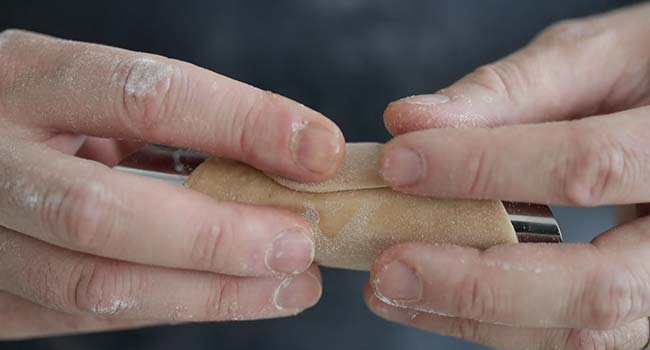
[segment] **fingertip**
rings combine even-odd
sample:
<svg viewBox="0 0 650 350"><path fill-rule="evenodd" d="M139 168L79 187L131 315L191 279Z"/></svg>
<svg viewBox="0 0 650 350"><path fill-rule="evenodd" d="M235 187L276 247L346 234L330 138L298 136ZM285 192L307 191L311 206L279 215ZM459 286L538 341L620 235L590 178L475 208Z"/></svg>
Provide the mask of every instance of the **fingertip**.
<svg viewBox="0 0 650 350"><path fill-rule="evenodd" d="M421 154L418 149L409 145L408 139L398 137L387 143L382 149L379 159L379 164L380 174L386 183L395 189L402 189L416 185L425 176L426 170L425 158Z"/></svg>
<svg viewBox="0 0 650 350"><path fill-rule="evenodd" d="M380 312L390 305L384 303L376 297L373 289L369 282L364 288L363 294L363 298L366 305L370 310L378 316L382 317L385 312Z"/></svg>
<svg viewBox="0 0 650 350"><path fill-rule="evenodd" d="M375 291L372 285L371 279L364 287L363 294L363 298L366 305L369 309L371 311L377 315L382 317L383 312L379 312L390 305L383 303L375 294Z"/></svg>
<svg viewBox="0 0 650 350"><path fill-rule="evenodd" d="M413 269L407 266L405 269L404 257L408 257L412 252L409 243L401 243L389 247L379 254L370 270L369 279L369 283L366 288L371 291L373 295L380 298L382 302L394 305L395 303L394 298L388 298L386 294L382 292L381 288L387 284L393 284L393 281L387 279L387 271L396 266L399 274L403 273L404 271L411 272Z"/></svg>
<svg viewBox="0 0 650 350"><path fill-rule="evenodd" d="M262 136L248 143L254 143L253 147L255 151L250 160L253 165L267 172L301 181L314 182L323 181L334 175L343 162L345 151L345 139L337 125L321 113L285 97L270 92L268 99L269 103L267 108L274 117L272 123L265 125L253 133Z"/></svg>
<svg viewBox="0 0 650 350"><path fill-rule="evenodd" d="M290 151L293 161L303 172L300 180L304 180L312 182L325 180L334 175L341 166L343 162L345 153L345 141L342 133L336 125L324 116L318 113L314 112L308 117L303 119L299 122L291 125Z"/></svg>
<svg viewBox="0 0 650 350"><path fill-rule="evenodd" d="M369 310L377 316L386 320L403 323L405 323L417 316L418 312L414 310L409 309L392 305L382 301L376 296L371 287L367 285L364 291L364 300Z"/></svg>
<svg viewBox="0 0 650 350"><path fill-rule="evenodd" d="M384 265L390 262L395 259L399 258L403 251L407 243L399 243L394 245L390 246L381 252L377 257L370 271L371 276L375 273L377 269L379 269Z"/></svg>
<svg viewBox="0 0 650 350"><path fill-rule="evenodd" d="M312 265L315 254L315 245L311 231L301 227L293 227L278 234L270 244L266 251L264 261L265 265L270 272L276 274L298 274L304 272Z"/></svg>
<svg viewBox="0 0 650 350"><path fill-rule="evenodd" d="M471 110L472 105L467 103L466 99L459 96L450 96L441 92L434 94L427 94L410 96L390 103L386 108L384 112L384 122L387 129L392 135L397 135L418 130L437 128L447 128L470 127L482 126L486 124L484 118L475 113Z"/></svg>
<svg viewBox="0 0 650 350"><path fill-rule="evenodd" d="M377 258L370 271L370 280L375 279L391 265L398 261L413 270L418 270L422 269L431 270L430 267L437 267L440 263L451 257L456 257L455 261L466 256L471 256L477 253L477 249L448 244L419 242L404 242L392 246L383 251Z"/></svg>
<svg viewBox="0 0 650 350"><path fill-rule="evenodd" d="M217 156L239 160L265 172L301 181L312 182L325 180L334 174L343 161L345 141L339 128L322 114L286 97L274 93L253 88L242 83L230 82L236 92L228 94L233 96L219 103L220 116L208 125L214 131L206 151Z"/></svg>
<svg viewBox="0 0 650 350"><path fill-rule="evenodd" d="M278 286L273 296L273 303L278 310L284 310L296 312L300 312L305 309L313 306L319 301L322 294L322 283L320 274L316 266L312 265L307 271L298 275L288 276L283 279Z"/></svg>
<svg viewBox="0 0 650 350"><path fill-rule="evenodd" d="M408 102L409 98L405 98L389 103L385 110L383 115L384 119L384 124L387 130L394 136L417 130L426 129L435 127L435 118L431 115L435 112L433 110L422 105L414 104Z"/></svg>
<svg viewBox="0 0 650 350"><path fill-rule="evenodd" d="M214 218L214 212L205 212L207 221L211 218L224 225L223 221L235 223L227 226L227 230L222 229L216 230L216 237L210 238L203 238L194 244L195 248L191 252L197 252L198 258L191 259L198 262L205 261L210 262L208 271L231 274L239 276L258 277L269 276L282 277L290 275L298 275L307 271L312 266L315 255L315 243L313 231L308 222L300 215L292 212L272 207L256 206L233 202L218 203L218 208L224 212L221 220ZM213 247L217 246L212 241L219 242L219 250L201 248L201 246ZM201 232L207 232L204 228Z"/></svg>

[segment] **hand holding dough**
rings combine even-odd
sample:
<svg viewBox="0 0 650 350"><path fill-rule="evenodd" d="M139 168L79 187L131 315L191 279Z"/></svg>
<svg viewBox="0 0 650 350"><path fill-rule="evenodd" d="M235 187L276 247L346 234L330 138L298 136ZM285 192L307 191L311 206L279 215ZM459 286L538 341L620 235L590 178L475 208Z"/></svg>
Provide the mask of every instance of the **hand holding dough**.
<svg viewBox="0 0 650 350"><path fill-rule="evenodd" d="M448 243L475 247L483 249L496 244L517 242L516 236L503 205L498 201L435 199L402 194L387 188L379 176L377 163L381 145L371 143L347 144L345 164L333 179L320 183L300 183L285 179L273 177L242 163L221 159L210 159L197 168L185 184L190 188L204 193L216 199L234 201L257 205L266 205L287 209L303 215L311 224L315 234L316 246L316 263L326 266L362 270L368 270L377 255L388 246L405 241L422 241L434 243Z"/></svg>

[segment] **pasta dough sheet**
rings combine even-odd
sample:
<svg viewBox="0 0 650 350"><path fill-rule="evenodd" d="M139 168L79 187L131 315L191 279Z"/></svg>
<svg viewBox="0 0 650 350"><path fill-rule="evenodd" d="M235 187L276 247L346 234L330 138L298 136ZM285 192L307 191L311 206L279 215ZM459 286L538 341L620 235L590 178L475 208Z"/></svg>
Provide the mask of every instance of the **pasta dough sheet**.
<svg viewBox="0 0 650 350"><path fill-rule="evenodd" d="M437 199L402 194L387 188L378 174L377 160L382 145L364 143L360 144L348 144L346 148L346 160L343 167L332 180L315 184L306 184L269 176L258 170L239 162L214 158L205 162L196 169L185 184L190 188L202 192L216 199L283 208L303 215L310 223L315 234L316 248L316 262L325 266L368 271L376 257L382 250L393 244L410 241L423 241L433 243L447 243L474 247L483 249L500 243L517 243L517 238L504 207L500 201Z"/></svg>

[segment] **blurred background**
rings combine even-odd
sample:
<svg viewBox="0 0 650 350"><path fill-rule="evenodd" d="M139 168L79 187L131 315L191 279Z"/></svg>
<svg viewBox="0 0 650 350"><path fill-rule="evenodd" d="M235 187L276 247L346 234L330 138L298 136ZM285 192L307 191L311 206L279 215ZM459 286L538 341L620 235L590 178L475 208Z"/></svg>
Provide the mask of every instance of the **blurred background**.
<svg viewBox="0 0 650 350"><path fill-rule="evenodd" d="M611 0L558 0L536 1L480 0L346 0L170 1L22 1L2 0L0 7L0 29L20 28L70 39L93 42L154 53L190 62L253 85L290 97L324 113L340 126L348 141L387 141L389 136L383 127L382 112L388 102L404 96L435 91L447 85L480 65L497 59L524 45L543 28L558 20L597 13L636 2ZM220 349L462 349L483 349L476 345L415 330L381 320L366 310L361 293L367 274L324 268L324 295L317 306L296 317L278 320L184 325L16 342L0 343L0 349L168 349L216 347ZM566 239L570 241L586 241L614 224L615 215L611 207L587 209L554 208Z"/></svg>

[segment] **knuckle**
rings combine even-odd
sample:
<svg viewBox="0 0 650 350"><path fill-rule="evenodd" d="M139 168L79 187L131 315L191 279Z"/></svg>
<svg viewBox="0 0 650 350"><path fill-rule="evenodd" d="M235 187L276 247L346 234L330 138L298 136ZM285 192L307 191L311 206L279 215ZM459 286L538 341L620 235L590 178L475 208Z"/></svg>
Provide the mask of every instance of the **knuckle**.
<svg viewBox="0 0 650 350"><path fill-rule="evenodd" d="M29 51L29 45L24 44L31 44L47 37L27 31L18 29L7 29L0 32L0 64L0 69L3 69L2 73L6 73L5 69L9 69L19 67L19 61L24 60L25 55L34 54ZM0 83L4 83L7 78L7 74L3 74Z"/></svg>
<svg viewBox="0 0 650 350"><path fill-rule="evenodd" d="M41 303L57 310L61 310L65 309L67 299L65 293L62 293L61 286L62 281L60 275L56 273L52 265L35 259L26 261L23 267L24 271L23 278L30 290L31 294L41 301Z"/></svg>
<svg viewBox="0 0 650 350"><path fill-rule="evenodd" d="M0 57L4 56L4 54L12 53L9 51L5 52L3 49L11 44L16 42L27 36L32 35L31 33L23 30L15 29L6 29L0 32Z"/></svg>
<svg viewBox="0 0 650 350"><path fill-rule="evenodd" d="M12 29L8 29L0 32L0 58L1 62L5 63L11 53L11 51L8 47L15 39L19 31Z"/></svg>
<svg viewBox="0 0 650 350"><path fill-rule="evenodd" d="M524 90L528 85L528 79L524 67L515 59L509 57L498 62L482 66L475 70L470 76L470 82L483 88L493 93L497 96L505 98L515 103L520 91Z"/></svg>
<svg viewBox="0 0 650 350"><path fill-rule="evenodd" d="M115 214L115 207L112 202L111 196L99 182L79 182L72 185L62 192L54 192L46 195L42 205L42 216L48 232L53 235L53 239L70 248L87 252L100 252L110 239L115 228L114 218Z"/></svg>
<svg viewBox="0 0 650 350"><path fill-rule="evenodd" d="M466 340L480 343L481 338L480 333L480 323L474 320L459 318L452 320L451 333L450 335Z"/></svg>
<svg viewBox="0 0 650 350"><path fill-rule="evenodd" d="M233 277L225 277L225 276L218 279L215 279L210 290L215 292L210 294L206 308L205 320L237 320L243 317L239 301L240 297L240 286L241 280Z"/></svg>
<svg viewBox="0 0 650 350"><path fill-rule="evenodd" d="M249 160L253 160L263 156L265 152L259 152L256 144L270 144L265 141L265 138L270 137L268 130L264 130L265 115L269 105L269 93L254 93L245 97L241 97L239 101L235 102L235 112L234 110L230 131L234 138L233 144L244 159Z"/></svg>
<svg viewBox="0 0 650 350"><path fill-rule="evenodd" d="M0 37L5 38L13 38L21 36L26 36L35 35L34 33L26 30L14 28L8 28L1 31L0 32Z"/></svg>
<svg viewBox="0 0 650 350"><path fill-rule="evenodd" d="M600 25L597 20L589 19L569 19L553 24L543 31L538 36L535 40L535 43L540 44L546 49L557 49L553 51L561 56L570 55L582 55L585 51L598 50L616 44L617 39L614 31L608 26Z"/></svg>
<svg viewBox="0 0 650 350"><path fill-rule="evenodd" d="M603 333L596 331L585 329L573 329L568 332L568 335L564 349L589 350L601 350L614 349L608 340L610 337L605 336Z"/></svg>
<svg viewBox="0 0 650 350"><path fill-rule="evenodd" d="M216 271L222 269L224 262L228 260L226 255L229 250L227 249L225 236L227 233L221 225L206 224L200 226L195 238L192 246L190 260L192 265L199 269L210 271Z"/></svg>
<svg viewBox="0 0 650 350"><path fill-rule="evenodd" d="M72 304L75 310L85 313L90 313L104 315L115 315L124 312L129 309L134 305L134 298L133 289L135 279L132 273L126 270L121 262L96 259L92 259L81 262L70 284Z"/></svg>
<svg viewBox="0 0 650 350"><path fill-rule="evenodd" d="M595 33L596 29L592 21L581 19L567 19L552 24L539 34L538 40L557 43L568 42L575 42L589 37Z"/></svg>
<svg viewBox="0 0 650 350"><path fill-rule="evenodd" d="M555 171L557 178L561 179L560 183L562 187L560 196L570 205L579 206L595 206L603 203L614 187L620 185L624 179L627 155L625 147L605 133L597 130L583 122L568 123L573 126L570 130L567 140L571 140L564 149L567 155L563 156L564 162L559 162Z"/></svg>
<svg viewBox="0 0 650 350"><path fill-rule="evenodd" d="M472 153L467 168L470 175L468 178L471 179L468 189L468 197L473 198L484 198L492 188L493 184L494 174L490 165L494 163L487 158L489 154L487 149L481 148Z"/></svg>
<svg viewBox="0 0 650 350"><path fill-rule="evenodd" d="M456 303L456 310L458 310L458 316L464 318L482 321L486 321L494 319L495 313L494 294L488 284L478 276L471 274L464 278L459 286Z"/></svg>
<svg viewBox="0 0 650 350"><path fill-rule="evenodd" d="M174 97L185 83L184 76L181 69L164 58L155 58L144 56L128 57L117 65L117 70L115 74L117 83L117 92L120 96L117 106L119 116L123 116L125 126L131 130L135 135L144 139L158 140L161 127L167 122L166 118L174 113L169 113L175 102Z"/></svg>
<svg viewBox="0 0 650 350"><path fill-rule="evenodd" d="M10 87L12 86L15 79L15 68L16 54L13 48L14 44L23 33L22 31L14 29L8 29L0 32L0 77L3 77L0 80L0 97L4 97L1 99L5 101L5 96Z"/></svg>
<svg viewBox="0 0 650 350"><path fill-rule="evenodd" d="M549 26L543 31L542 30L541 36L555 38L578 37L580 33L584 32L584 26L587 26L586 21L579 19L566 19L554 23Z"/></svg>
<svg viewBox="0 0 650 350"><path fill-rule="evenodd" d="M580 315L582 315L582 322L587 328L594 329L607 330L612 329L622 324L629 316L633 310L633 296L632 289L627 277L622 277L617 274L606 273L608 274L599 273L594 277L585 290L578 305L583 309Z"/></svg>
<svg viewBox="0 0 650 350"><path fill-rule="evenodd" d="M0 39L4 40L14 35L18 32L20 32L19 30L11 28L3 30L0 33Z"/></svg>

